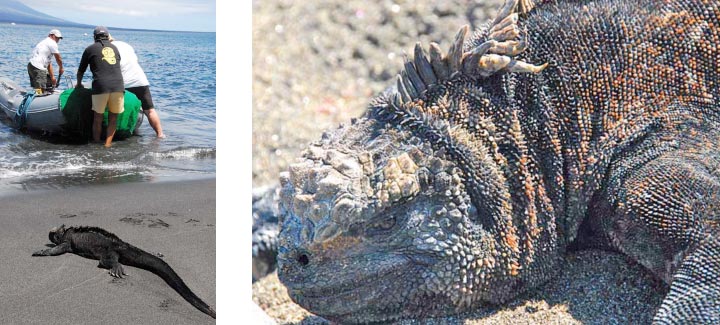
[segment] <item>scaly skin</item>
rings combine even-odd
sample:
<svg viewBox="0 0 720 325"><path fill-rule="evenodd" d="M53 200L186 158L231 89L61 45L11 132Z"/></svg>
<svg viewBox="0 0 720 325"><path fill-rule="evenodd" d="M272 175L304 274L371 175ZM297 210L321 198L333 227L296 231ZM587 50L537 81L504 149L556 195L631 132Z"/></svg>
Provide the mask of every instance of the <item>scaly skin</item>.
<svg viewBox="0 0 720 325"><path fill-rule="evenodd" d="M294 301L312 312L338 322L373 322L451 314L486 303L499 304L552 278L570 242L592 243L623 252L670 285L670 291L655 316L654 323L720 323L720 243L718 239L720 155L719 54L720 2L691 0L670 1L646 0L549 1L538 5L528 0L511 0L503 6L493 24L466 40L467 28L462 28L446 55L431 43L428 59L419 44L392 89L374 99L364 117L323 135L281 179L279 276Z"/></svg>
<svg viewBox="0 0 720 325"><path fill-rule="evenodd" d="M99 268L109 269L111 276L121 278L126 275L123 264L144 269L158 275L173 289L197 309L213 318L216 318L216 312L189 289L184 282L167 263L158 257L123 241L115 235L103 229L95 227L67 227L62 226L51 229L48 236L54 247L34 252L31 256L56 256L68 253L72 253L86 258L99 260Z"/></svg>

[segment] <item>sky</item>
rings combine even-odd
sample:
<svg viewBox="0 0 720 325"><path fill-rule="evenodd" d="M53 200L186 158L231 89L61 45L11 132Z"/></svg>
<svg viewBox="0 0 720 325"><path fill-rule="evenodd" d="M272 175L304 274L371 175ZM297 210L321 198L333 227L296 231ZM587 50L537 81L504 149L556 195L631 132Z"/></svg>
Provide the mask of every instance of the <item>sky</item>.
<svg viewBox="0 0 720 325"><path fill-rule="evenodd" d="M93 25L102 25L110 27L180 31L216 32L216 4L214 0L132 0L110 1L84 0L18 0L22 3L40 12L62 19L78 23Z"/></svg>

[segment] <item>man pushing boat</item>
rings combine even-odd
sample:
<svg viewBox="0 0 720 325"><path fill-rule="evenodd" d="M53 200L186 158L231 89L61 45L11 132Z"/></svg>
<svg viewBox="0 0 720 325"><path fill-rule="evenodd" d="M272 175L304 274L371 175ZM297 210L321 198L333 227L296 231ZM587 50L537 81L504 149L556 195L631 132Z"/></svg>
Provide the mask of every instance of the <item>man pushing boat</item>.
<svg viewBox="0 0 720 325"><path fill-rule="evenodd" d="M105 147L110 147L117 127L117 116L124 111L124 83L120 65L121 57L118 50L109 40L109 32L105 26L97 26L94 31L94 43L84 50L77 73L77 81L76 88L83 88L82 80L86 69L89 65L93 75L92 88L92 107L94 114L92 133L94 142L100 142L103 119L106 105L109 109L107 135L105 142Z"/></svg>
<svg viewBox="0 0 720 325"><path fill-rule="evenodd" d="M49 32L48 37L39 42L33 49L31 57L27 66L31 87L35 89L36 94L41 95L47 86L48 77L52 85L56 85L56 80L53 74L51 58L54 56L58 66L59 75L62 75L64 71L63 64L58 45L59 41L63 38L61 32L57 29L53 29Z"/></svg>

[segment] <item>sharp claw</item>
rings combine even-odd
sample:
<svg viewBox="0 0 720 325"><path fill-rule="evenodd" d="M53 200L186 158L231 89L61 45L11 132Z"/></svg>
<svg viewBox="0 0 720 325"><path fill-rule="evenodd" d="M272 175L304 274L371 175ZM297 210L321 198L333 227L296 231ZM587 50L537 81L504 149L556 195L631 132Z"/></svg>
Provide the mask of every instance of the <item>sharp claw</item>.
<svg viewBox="0 0 720 325"><path fill-rule="evenodd" d="M517 39L520 35L520 31L517 25L511 25L501 29L490 33L489 38L500 42L508 40L512 40Z"/></svg>
<svg viewBox="0 0 720 325"><path fill-rule="evenodd" d="M517 12L524 14L527 13L535 7L535 1L533 0L520 0L520 2L518 6Z"/></svg>
<svg viewBox="0 0 720 325"><path fill-rule="evenodd" d="M504 68L510 64L513 60L509 57L495 54L489 54L484 56L479 60L478 65L478 69L480 74L487 77Z"/></svg>
<svg viewBox="0 0 720 325"><path fill-rule="evenodd" d="M505 2L498 12L497 16L493 23L493 25L497 25L499 23L505 18L511 14L514 13L517 6L519 0L506 0Z"/></svg>
<svg viewBox="0 0 720 325"><path fill-rule="evenodd" d="M491 33L504 28L511 25L516 25L518 20L518 13L514 13L506 17L496 25L493 25L489 32Z"/></svg>
<svg viewBox="0 0 720 325"><path fill-rule="evenodd" d="M493 25L500 23L503 19L510 15L514 13L518 13L523 14L527 13L535 7L535 0L507 0L498 12L496 19L494 20Z"/></svg>
<svg viewBox="0 0 720 325"><path fill-rule="evenodd" d="M467 73L471 73L477 69L482 56L486 54L489 50L497 45L497 42L493 40L489 40L480 45L476 47L471 51L465 54L463 58L463 63L462 67L463 71Z"/></svg>
<svg viewBox="0 0 720 325"><path fill-rule="evenodd" d="M516 41L515 39L511 41L507 41L496 43L496 45L489 49L489 53L501 54L511 56L516 56L523 52L527 47L527 43L523 40Z"/></svg>
<svg viewBox="0 0 720 325"><path fill-rule="evenodd" d="M509 71L511 72L528 73L538 73L542 71L547 67L548 63L545 63L539 66L520 61L514 61L510 67L509 66Z"/></svg>
<svg viewBox="0 0 720 325"><path fill-rule="evenodd" d="M481 56L485 54L490 50L498 46L498 42L494 40L489 40L474 48L470 53L472 55L476 54Z"/></svg>

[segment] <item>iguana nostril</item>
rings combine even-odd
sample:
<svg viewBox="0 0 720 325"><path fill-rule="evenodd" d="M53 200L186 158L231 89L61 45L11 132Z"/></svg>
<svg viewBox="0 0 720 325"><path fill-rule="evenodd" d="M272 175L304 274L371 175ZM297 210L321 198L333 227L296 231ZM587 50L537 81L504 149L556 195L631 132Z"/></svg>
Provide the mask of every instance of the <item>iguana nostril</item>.
<svg viewBox="0 0 720 325"><path fill-rule="evenodd" d="M305 266L309 264L309 257L305 254L300 254L297 259L299 263L303 266Z"/></svg>

